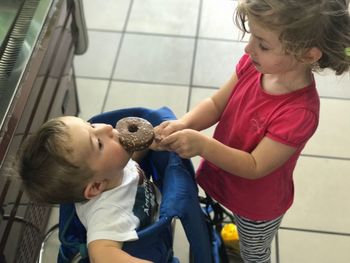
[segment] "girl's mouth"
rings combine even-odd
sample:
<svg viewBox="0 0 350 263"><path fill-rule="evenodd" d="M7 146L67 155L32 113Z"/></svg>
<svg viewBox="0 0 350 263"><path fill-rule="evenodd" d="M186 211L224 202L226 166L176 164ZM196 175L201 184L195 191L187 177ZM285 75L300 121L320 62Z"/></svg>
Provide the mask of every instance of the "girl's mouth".
<svg viewBox="0 0 350 263"><path fill-rule="evenodd" d="M256 66L260 66L260 64L254 60L252 58L252 63Z"/></svg>

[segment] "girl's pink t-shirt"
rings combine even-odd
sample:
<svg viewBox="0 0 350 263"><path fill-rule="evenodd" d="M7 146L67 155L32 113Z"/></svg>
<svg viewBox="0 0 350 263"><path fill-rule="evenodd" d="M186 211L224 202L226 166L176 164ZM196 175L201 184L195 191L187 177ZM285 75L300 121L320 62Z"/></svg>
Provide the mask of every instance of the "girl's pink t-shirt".
<svg viewBox="0 0 350 263"><path fill-rule="evenodd" d="M224 171L206 160L202 160L197 172L197 180L199 184L209 195L236 214L252 220L271 220L285 213L292 203L294 195L293 172L299 156L306 143L314 133L318 125L319 117L319 98L314 81L308 86L291 93L279 95L272 95L265 92L261 86L262 74L257 71L248 55L244 55L239 62L236 69L238 81L220 118L213 137L228 146L248 152L253 151L265 135L275 141L297 148L295 152L283 165L264 177L254 180L246 179Z"/></svg>

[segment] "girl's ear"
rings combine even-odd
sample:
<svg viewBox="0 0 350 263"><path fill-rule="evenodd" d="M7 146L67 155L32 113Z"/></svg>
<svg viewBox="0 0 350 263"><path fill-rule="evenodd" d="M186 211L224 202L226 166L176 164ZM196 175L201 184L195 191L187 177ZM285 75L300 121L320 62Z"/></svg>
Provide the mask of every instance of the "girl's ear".
<svg viewBox="0 0 350 263"><path fill-rule="evenodd" d="M315 47L313 47L308 50L308 52L307 50L303 58L305 63L312 64L318 61L322 56L322 52L319 48Z"/></svg>
<svg viewBox="0 0 350 263"><path fill-rule="evenodd" d="M84 193L84 197L87 199L91 199L96 196L100 194L104 191L106 190L107 186L107 182L105 179L104 181L98 182L89 182L87 186L85 188Z"/></svg>

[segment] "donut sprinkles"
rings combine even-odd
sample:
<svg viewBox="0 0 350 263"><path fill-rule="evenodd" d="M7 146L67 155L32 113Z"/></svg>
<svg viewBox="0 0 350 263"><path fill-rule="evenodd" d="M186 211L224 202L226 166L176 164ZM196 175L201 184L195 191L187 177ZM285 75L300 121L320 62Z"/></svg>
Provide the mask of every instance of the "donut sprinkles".
<svg viewBox="0 0 350 263"><path fill-rule="evenodd" d="M124 149L130 152L146 150L152 143L155 135L154 136L153 126L147 120L137 117L127 117L118 121L115 127L119 134L119 140Z"/></svg>

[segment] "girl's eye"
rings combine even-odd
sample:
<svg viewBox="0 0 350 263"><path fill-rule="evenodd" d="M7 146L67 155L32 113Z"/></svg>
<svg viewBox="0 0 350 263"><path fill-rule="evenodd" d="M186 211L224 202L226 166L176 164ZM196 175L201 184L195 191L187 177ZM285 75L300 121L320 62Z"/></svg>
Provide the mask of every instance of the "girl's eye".
<svg viewBox="0 0 350 263"><path fill-rule="evenodd" d="M261 44L259 44L259 46L262 51L265 51L270 50L268 48Z"/></svg>

